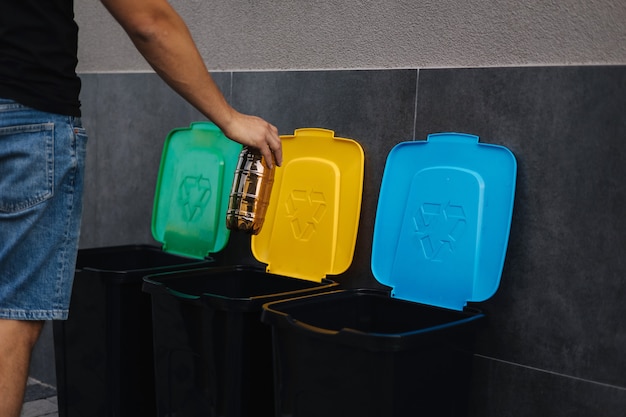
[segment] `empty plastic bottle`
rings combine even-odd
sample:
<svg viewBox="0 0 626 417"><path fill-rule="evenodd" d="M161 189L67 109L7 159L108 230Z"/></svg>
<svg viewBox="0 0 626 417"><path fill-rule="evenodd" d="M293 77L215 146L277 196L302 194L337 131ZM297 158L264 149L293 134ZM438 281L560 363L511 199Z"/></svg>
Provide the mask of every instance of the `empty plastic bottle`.
<svg viewBox="0 0 626 417"><path fill-rule="evenodd" d="M240 154L230 195L226 220L229 230L238 230L257 235L261 230L269 203L274 179L274 167L269 169L261 153L257 149L245 146Z"/></svg>

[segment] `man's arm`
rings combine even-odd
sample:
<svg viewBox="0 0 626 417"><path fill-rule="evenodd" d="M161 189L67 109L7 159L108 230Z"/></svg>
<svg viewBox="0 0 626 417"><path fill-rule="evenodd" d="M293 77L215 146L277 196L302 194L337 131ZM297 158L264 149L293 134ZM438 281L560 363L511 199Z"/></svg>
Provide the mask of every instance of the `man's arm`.
<svg viewBox="0 0 626 417"><path fill-rule="evenodd" d="M276 127L257 117L239 113L228 104L209 73L199 53L186 24L166 0L101 0L103 4L124 29L136 47L160 77L186 100L222 129L226 136L242 144L258 148L269 163L275 161L279 166L282 162L282 148Z"/></svg>

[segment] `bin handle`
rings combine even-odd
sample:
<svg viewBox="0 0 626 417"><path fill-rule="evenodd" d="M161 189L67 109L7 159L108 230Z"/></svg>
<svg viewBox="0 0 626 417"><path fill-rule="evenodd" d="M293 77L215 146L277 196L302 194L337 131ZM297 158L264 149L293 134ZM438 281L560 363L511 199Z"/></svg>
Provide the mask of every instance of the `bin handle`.
<svg viewBox="0 0 626 417"><path fill-rule="evenodd" d="M286 318L290 324L295 327L298 327L306 331L318 333L330 335L334 335L338 333L337 331L327 329L312 325L299 320L294 319L290 316Z"/></svg>
<svg viewBox="0 0 626 417"><path fill-rule="evenodd" d="M288 317L288 321L294 326L310 332L320 333L320 334L337 336L335 335L345 335L345 337L361 337L369 335L367 334L369 333L347 327L344 327L339 330L332 330L316 326Z"/></svg>

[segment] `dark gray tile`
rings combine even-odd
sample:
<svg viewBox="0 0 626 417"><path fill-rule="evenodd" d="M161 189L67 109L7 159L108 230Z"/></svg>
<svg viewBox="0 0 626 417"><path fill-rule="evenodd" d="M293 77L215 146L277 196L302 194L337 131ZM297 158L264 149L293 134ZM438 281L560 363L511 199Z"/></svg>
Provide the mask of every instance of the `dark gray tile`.
<svg viewBox="0 0 626 417"><path fill-rule="evenodd" d="M622 417L626 409L626 389L573 378L485 358L477 357L474 362L476 376L473 381L469 416L474 417L534 417L539 416L562 417Z"/></svg>
<svg viewBox="0 0 626 417"><path fill-rule="evenodd" d="M460 131L480 135L482 141L505 145L515 153L518 161L518 181L510 243L500 289L494 297L482 305L490 316L490 326L480 335L479 351L485 355L595 381L626 387L626 358L622 352L626 343L626 261L626 216L626 67L563 67L420 70L417 122L418 138L434 131Z"/></svg>
<svg viewBox="0 0 626 417"><path fill-rule="evenodd" d="M277 126L281 134L292 134L296 128L316 127L334 130L336 136L354 139L362 145L365 156L365 169L362 208L354 260L350 269L340 279L343 284L349 286L376 286L370 270L371 238L380 182L387 152L398 142L413 139L416 77L417 70L356 71L303 71L235 73L233 77L233 105L243 112L261 116Z"/></svg>
<svg viewBox="0 0 626 417"><path fill-rule="evenodd" d="M25 393L24 398L24 402L28 402L37 400L44 399L56 396L57 392L55 387L45 384L40 381L31 378L28 382Z"/></svg>
<svg viewBox="0 0 626 417"><path fill-rule="evenodd" d="M81 246L104 246L131 243L151 243L152 239L150 228L153 198L164 139L173 128L188 126L192 122L207 119L175 93L154 73L141 74L86 74L81 76L84 85L82 95L84 124L89 133L88 164L86 175L85 208ZM214 78L226 96L230 97L230 73L217 73Z"/></svg>
<svg viewBox="0 0 626 417"><path fill-rule="evenodd" d="M97 216L97 199L90 197L92 193L96 196L95 192L97 185L97 149L95 137L97 135L96 112L98 97L98 76L91 74L81 74L82 88L81 93L82 115L82 121L88 132L89 138L87 146L87 155L84 182L83 214L82 218L81 235L81 244L93 245L97 243L98 229L94 227Z"/></svg>

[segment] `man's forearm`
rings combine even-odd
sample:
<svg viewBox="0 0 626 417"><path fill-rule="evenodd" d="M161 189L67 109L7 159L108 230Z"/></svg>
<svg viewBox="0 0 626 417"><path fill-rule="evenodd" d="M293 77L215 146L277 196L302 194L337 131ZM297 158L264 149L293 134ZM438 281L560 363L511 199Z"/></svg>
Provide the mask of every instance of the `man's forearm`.
<svg viewBox="0 0 626 417"><path fill-rule="evenodd" d="M276 127L262 119L237 112L227 102L208 71L185 23L166 0L100 0L126 31L136 47L163 80L191 104L222 129L229 138L245 145L258 148L270 166L274 163L280 165L282 161L282 146Z"/></svg>
<svg viewBox="0 0 626 417"><path fill-rule="evenodd" d="M176 12L166 2L146 0L137 3L144 4L140 7L126 0L102 0L104 4L125 30L136 47L159 76L178 93L201 112L224 130L228 130L228 124L232 118L232 109L214 82L205 65L185 24Z"/></svg>

